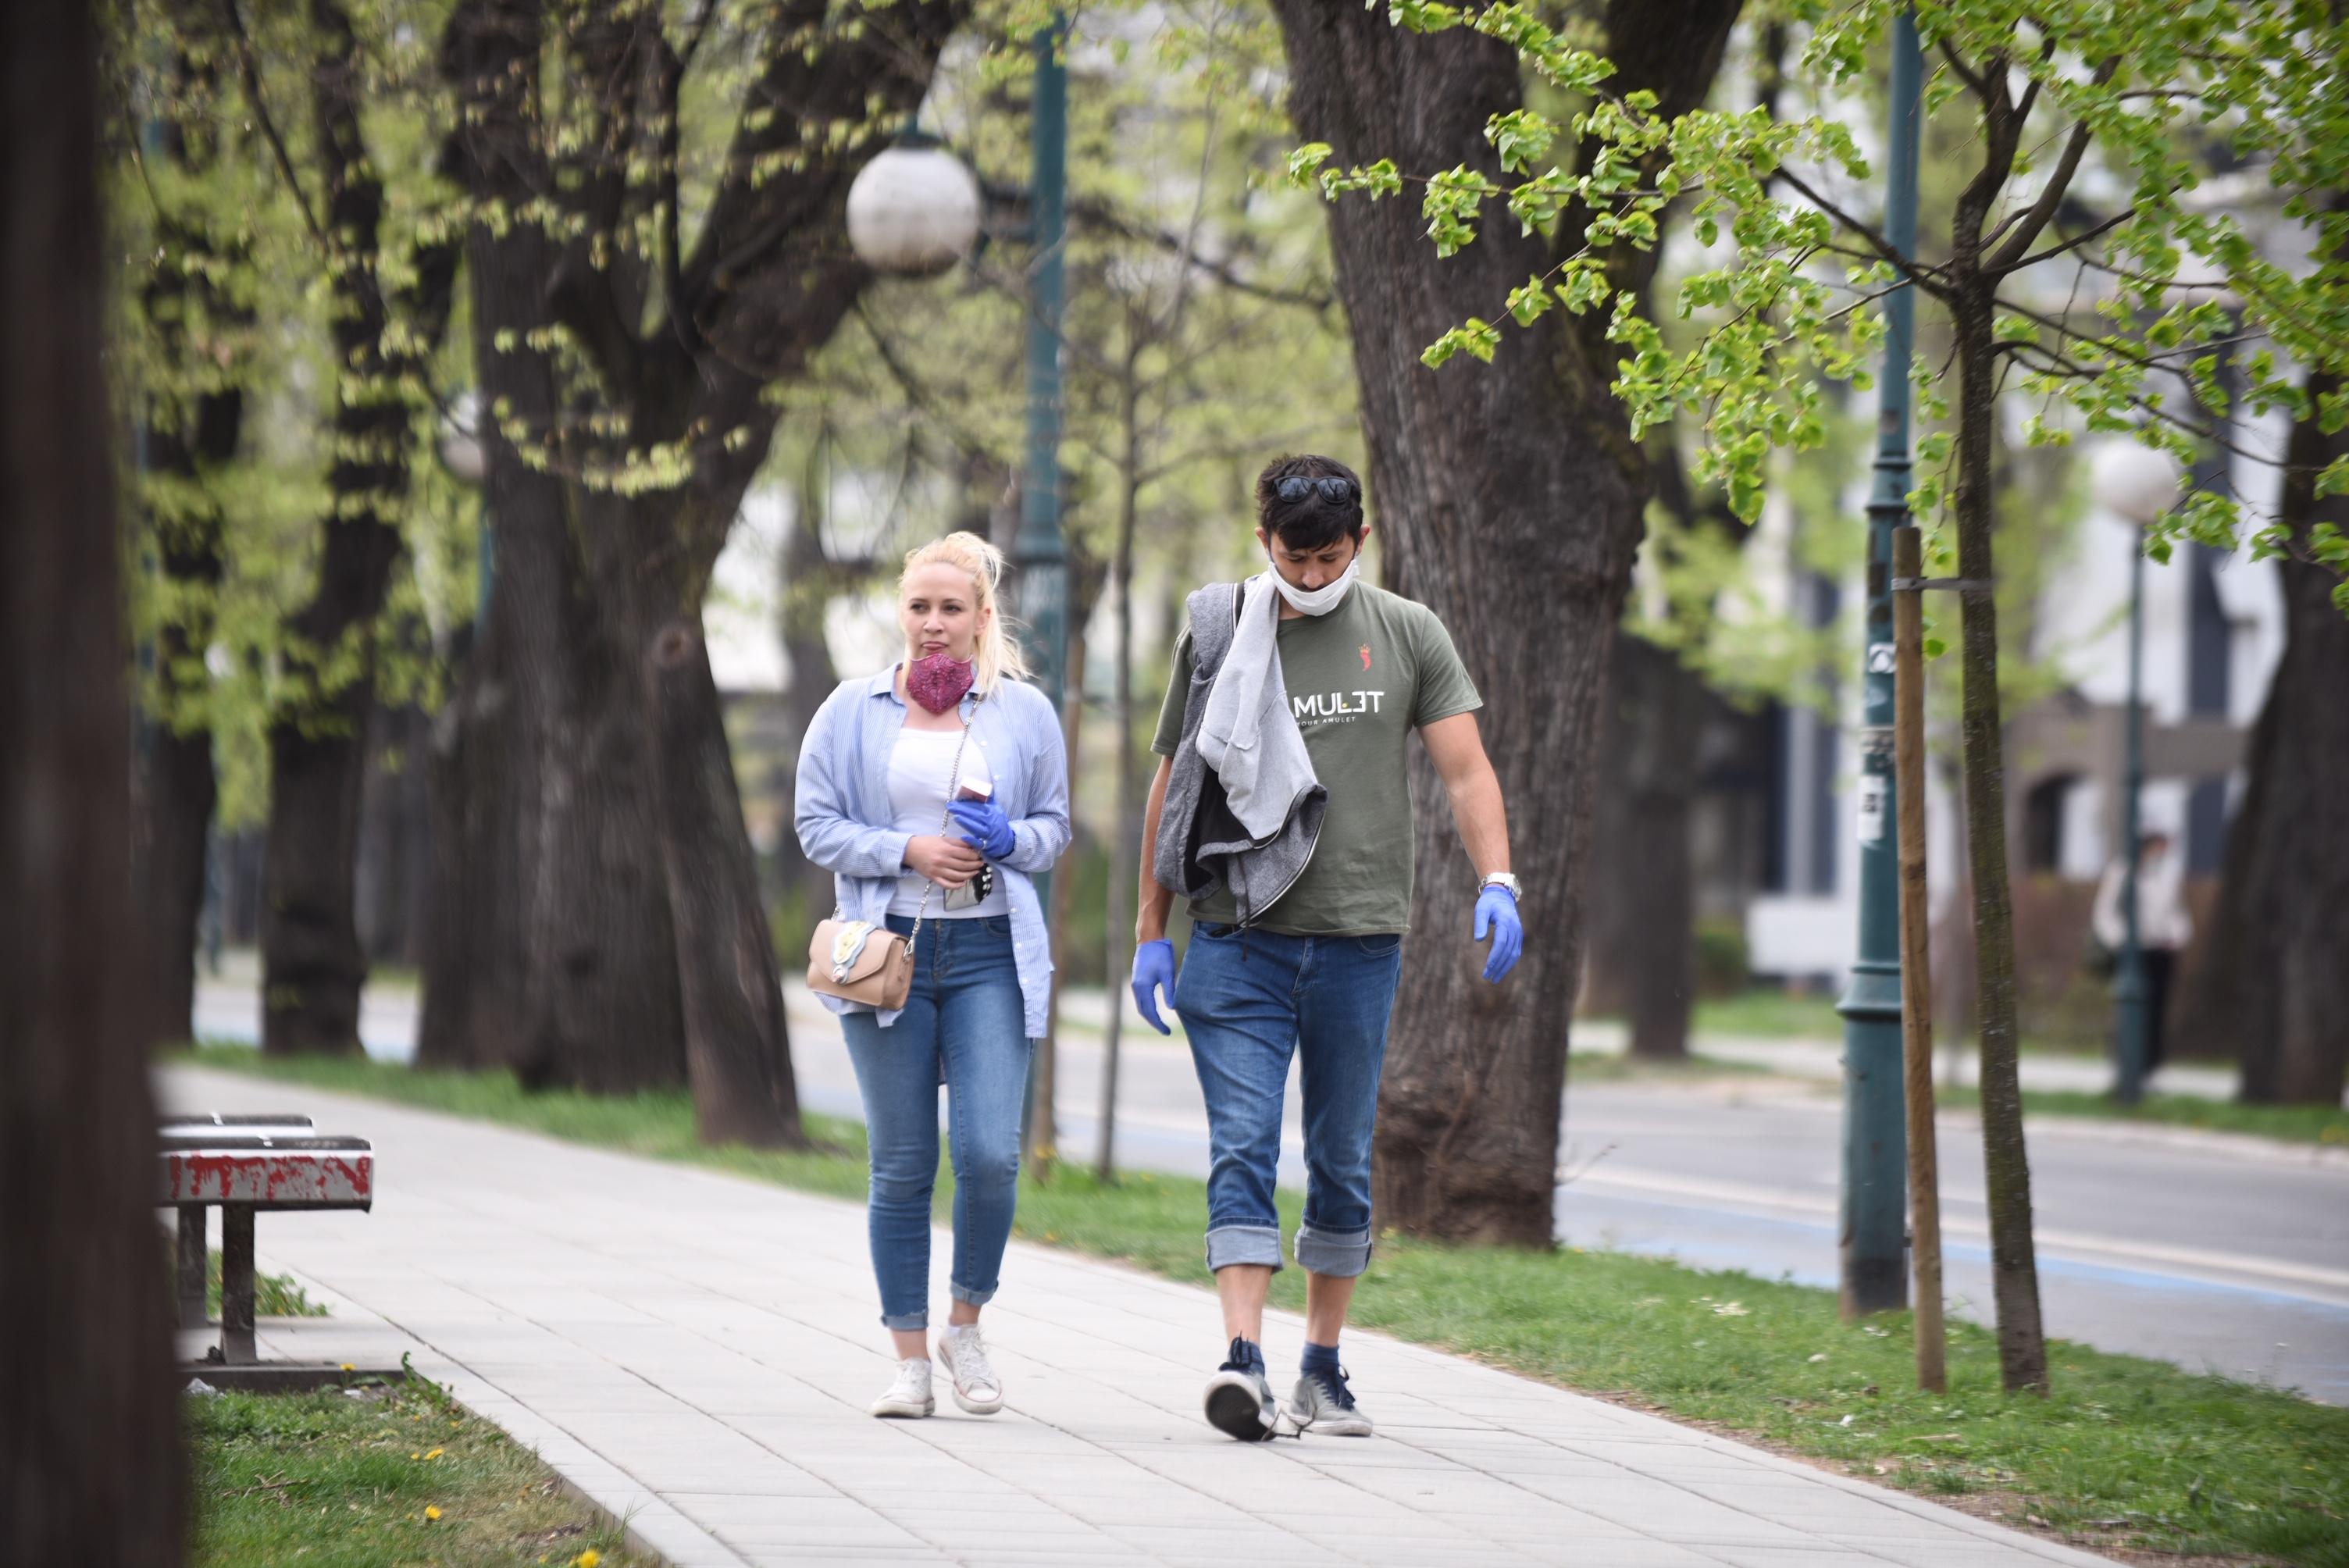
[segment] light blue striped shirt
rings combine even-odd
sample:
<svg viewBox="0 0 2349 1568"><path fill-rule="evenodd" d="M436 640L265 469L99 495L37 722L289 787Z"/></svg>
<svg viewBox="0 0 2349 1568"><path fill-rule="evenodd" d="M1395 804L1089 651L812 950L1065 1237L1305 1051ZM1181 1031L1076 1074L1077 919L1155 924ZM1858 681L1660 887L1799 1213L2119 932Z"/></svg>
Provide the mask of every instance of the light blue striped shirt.
<svg viewBox="0 0 2349 1568"><path fill-rule="evenodd" d="M871 677L844 680L823 703L801 744L795 787L795 829L808 861L833 872L840 917L882 924L898 883L910 835L896 830L887 784L890 758L908 711L895 692L895 665ZM1070 844L1069 789L1063 735L1058 712L1037 687L1007 678L986 701L966 696L960 712L971 725L970 744L985 756L997 803L1012 821L1014 851L996 865L1010 904L1012 934L1029 1037L1040 1038L1046 1029L1052 967L1050 936L1031 877L1050 870ZM836 1014L850 1011L854 1005L820 994L822 1003ZM896 1011L883 1011L878 1021L885 1027L895 1022Z"/></svg>

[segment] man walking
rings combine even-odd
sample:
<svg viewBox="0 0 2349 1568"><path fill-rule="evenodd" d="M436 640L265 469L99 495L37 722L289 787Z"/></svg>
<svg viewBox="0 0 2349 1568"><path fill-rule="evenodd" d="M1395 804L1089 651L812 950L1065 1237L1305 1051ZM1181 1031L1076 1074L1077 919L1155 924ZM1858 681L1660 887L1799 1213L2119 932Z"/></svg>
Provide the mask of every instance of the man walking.
<svg viewBox="0 0 2349 1568"><path fill-rule="evenodd" d="M1300 1057L1309 1189L1294 1255L1308 1275L1307 1342L1289 1413L1314 1432L1368 1437L1372 1424L1353 1398L1337 1352L1354 1286L1371 1253L1371 1161L1380 1075L1413 892L1413 808L1404 741L1416 729L1446 789L1462 840L1481 882L1473 940L1492 939L1484 975L1496 984L1516 963L1523 942L1502 797L1473 717L1481 701L1441 622L1425 606L1357 581L1366 529L1360 480L1342 462L1310 455L1276 460L1257 480L1257 533L1270 570L1243 584L1216 584L1194 593L1153 748L1163 758L1146 805L1133 993L1143 1017L1164 1034L1156 998L1164 993L1185 1026L1209 1116L1212 1159L1206 1253L1217 1282L1229 1353L1206 1390L1208 1420L1242 1441L1270 1438L1280 1416L1259 1345L1270 1276L1283 1265L1275 1191L1284 1091L1292 1053ZM1179 981L1165 923L1175 893L1188 897L1194 931Z"/></svg>

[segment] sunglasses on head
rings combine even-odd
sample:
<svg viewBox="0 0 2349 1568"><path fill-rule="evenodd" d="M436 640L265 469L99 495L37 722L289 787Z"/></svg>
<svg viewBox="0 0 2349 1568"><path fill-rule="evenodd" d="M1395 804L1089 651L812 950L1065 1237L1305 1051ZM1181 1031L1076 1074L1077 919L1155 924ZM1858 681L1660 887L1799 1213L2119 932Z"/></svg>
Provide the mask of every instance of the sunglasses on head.
<svg viewBox="0 0 2349 1568"><path fill-rule="evenodd" d="M1340 476L1319 477L1289 476L1276 481L1275 494L1284 503L1299 503L1317 492L1323 500L1332 504L1344 504L1353 500L1356 492L1354 481Z"/></svg>

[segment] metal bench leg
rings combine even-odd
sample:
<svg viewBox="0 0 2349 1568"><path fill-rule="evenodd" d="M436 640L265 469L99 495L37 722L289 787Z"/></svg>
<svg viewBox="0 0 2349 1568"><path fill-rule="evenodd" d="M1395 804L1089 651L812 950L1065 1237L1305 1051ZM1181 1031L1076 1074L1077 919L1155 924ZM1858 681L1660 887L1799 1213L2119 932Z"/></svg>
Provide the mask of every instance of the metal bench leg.
<svg viewBox="0 0 2349 1568"><path fill-rule="evenodd" d="M251 1204L222 1204L223 1279L222 1322L222 1350L223 1361L230 1366L251 1365L257 1361L254 1330L255 1322L254 1230L254 1210Z"/></svg>
<svg viewBox="0 0 2349 1568"><path fill-rule="evenodd" d="M207 1210L202 1203L179 1205L176 1264L179 1328L200 1329L207 1325L206 1297L207 1253Z"/></svg>

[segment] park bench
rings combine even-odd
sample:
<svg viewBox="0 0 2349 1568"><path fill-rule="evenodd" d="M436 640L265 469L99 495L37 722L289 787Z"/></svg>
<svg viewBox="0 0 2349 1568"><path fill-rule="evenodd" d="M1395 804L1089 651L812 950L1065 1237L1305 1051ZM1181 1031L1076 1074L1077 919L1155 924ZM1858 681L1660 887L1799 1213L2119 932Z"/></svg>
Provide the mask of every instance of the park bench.
<svg viewBox="0 0 2349 1568"><path fill-rule="evenodd" d="M259 1361L255 1343L254 1219L257 1212L370 1209L375 1181L371 1144L363 1138L319 1136L308 1116L213 1116L166 1118L159 1126L159 1204L177 1211L178 1326L184 1330L206 1328L207 1209L222 1210L222 1295L220 1339L197 1371L214 1383L284 1387L330 1379L342 1367L266 1367Z"/></svg>

